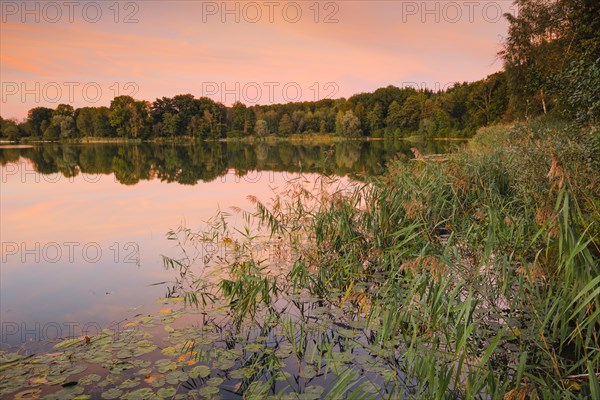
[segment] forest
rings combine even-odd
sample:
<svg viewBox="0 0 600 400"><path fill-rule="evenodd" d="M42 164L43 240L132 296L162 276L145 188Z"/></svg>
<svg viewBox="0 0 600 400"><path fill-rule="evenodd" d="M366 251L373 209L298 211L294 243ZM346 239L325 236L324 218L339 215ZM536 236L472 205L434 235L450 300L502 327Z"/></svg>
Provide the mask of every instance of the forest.
<svg viewBox="0 0 600 400"><path fill-rule="evenodd" d="M347 98L283 104L247 106L239 101L228 107L207 97L196 98L191 94L178 95L171 98L163 97L152 102L137 100L129 96L117 96L108 107L86 107L75 109L69 104L60 104L56 108L36 107L30 110L25 121L2 120L2 136L15 140L25 137L52 140L87 138L101 138L148 139L165 138L218 139L228 137L305 135L310 134L333 135L349 138L370 137L389 137L394 138L418 135L429 137L468 137L473 135L477 128L498 122L506 116L508 104L506 74L499 72L479 82L456 84L446 91L437 93L431 91L390 86L378 89L372 93L363 93Z"/></svg>

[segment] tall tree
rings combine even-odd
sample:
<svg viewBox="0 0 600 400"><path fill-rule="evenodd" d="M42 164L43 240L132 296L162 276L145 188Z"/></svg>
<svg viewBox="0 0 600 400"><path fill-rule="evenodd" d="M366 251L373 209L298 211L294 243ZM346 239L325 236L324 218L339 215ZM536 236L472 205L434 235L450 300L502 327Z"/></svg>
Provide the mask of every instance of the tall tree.
<svg viewBox="0 0 600 400"><path fill-rule="evenodd" d="M278 133L281 135L285 136L289 136L292 132L292 124L290 116L288 114L284 114L281 118L279 125Z"/></svg>
<svg viewBox="0 0 600 400"><path fill-rule="evenodd" d="M42 134L47 127L51 120L53 115L53 111L51 108L43 107L36 107L29 110L27 117L27 121L29 125L30 132L28 133L31 135L37 136Z"/></svg>

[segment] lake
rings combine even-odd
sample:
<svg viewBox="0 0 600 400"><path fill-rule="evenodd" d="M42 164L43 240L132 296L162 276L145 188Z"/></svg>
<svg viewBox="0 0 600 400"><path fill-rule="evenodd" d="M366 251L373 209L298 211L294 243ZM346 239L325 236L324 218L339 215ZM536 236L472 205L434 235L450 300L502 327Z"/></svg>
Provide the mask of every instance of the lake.
<svg viewBox="0 0 600 400"><path fill-rule="evenodd" d="M165 268L162 256L179 257L182 249L166 237L169 231L184 226L196 231L220 210L230 214L234 225L243 221L239 209L253 210L248 197L266 201L290 182L299 180L309 186L324 176L346 182L361 182L385 173L387 163L397 158L407 160L413 158L410 147L416 147L424 154L447 152L459 144L439 141L416 143L392 141L354 141L318 144L220 142L187 144L40 144L30 146L4 146L0 147L1 183L1 265L0 294L3 351L26 343L29 349L47 349L47 343L81 335L97 336L106 328L120 330L136 317L160 313L161 306L156 300L167 296L177 276L176 271Z"/></svg>

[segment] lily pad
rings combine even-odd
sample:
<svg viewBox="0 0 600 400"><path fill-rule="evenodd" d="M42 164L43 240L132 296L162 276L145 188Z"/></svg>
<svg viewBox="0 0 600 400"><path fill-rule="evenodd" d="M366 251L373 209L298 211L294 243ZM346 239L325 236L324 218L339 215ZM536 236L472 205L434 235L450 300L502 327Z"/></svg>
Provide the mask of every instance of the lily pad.
<svg viewBox="0 0 600 400"><path fill-rule="evenodd" d="M101 394L101 396L102 398L107 400L119 398L122 394L123 393L122 390L115 388L111 388Z"/></svg>
<svg viewBox="0 0 600 400"><path fill-rule="evenodd" d="M199 365L191 369L188 373L190 377L195 378L203 378L208 377L211 371L211 369L207 366L203 365Z"/></svg>
<svg viewBox="0 0 600 400"><path fill-rule="evenodd" d="M169 387L167 388L163 388L159 390L158 389L157 395L162 398L169 398L175 395L177 390L173 387Z"/></svg>

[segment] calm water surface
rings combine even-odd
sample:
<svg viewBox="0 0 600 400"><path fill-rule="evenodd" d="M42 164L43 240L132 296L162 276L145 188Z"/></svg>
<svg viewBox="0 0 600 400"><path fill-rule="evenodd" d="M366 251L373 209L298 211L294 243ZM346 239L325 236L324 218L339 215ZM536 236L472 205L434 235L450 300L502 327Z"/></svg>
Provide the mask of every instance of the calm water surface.
<svg viewBox="0 0 600 400"><path fill-rule="evenodd" d="M413 144L400 141L373 141L313 145L281 144L213 143L178 145L85 144L77 145L46 144L27 147L3 146L0 150L1 187L0 192L1 241L0 294L1 346L6 347L79 334L84 329L92 334L100 328L114 327L133 316L157 311L156 299L164 296L174 273L164 269L161 255L178 256L178 250L166 237L167 232L183 224L193 229L198 228L219 209L226 210L233 206L251 209L247 195L267 201L274 191L300 176L310 182L324 175L356 180L383 174L389 161L396 157L407 159L412 158L410 148L414 146L424 153L441 153L457 145L445 142Z"/></svg>

